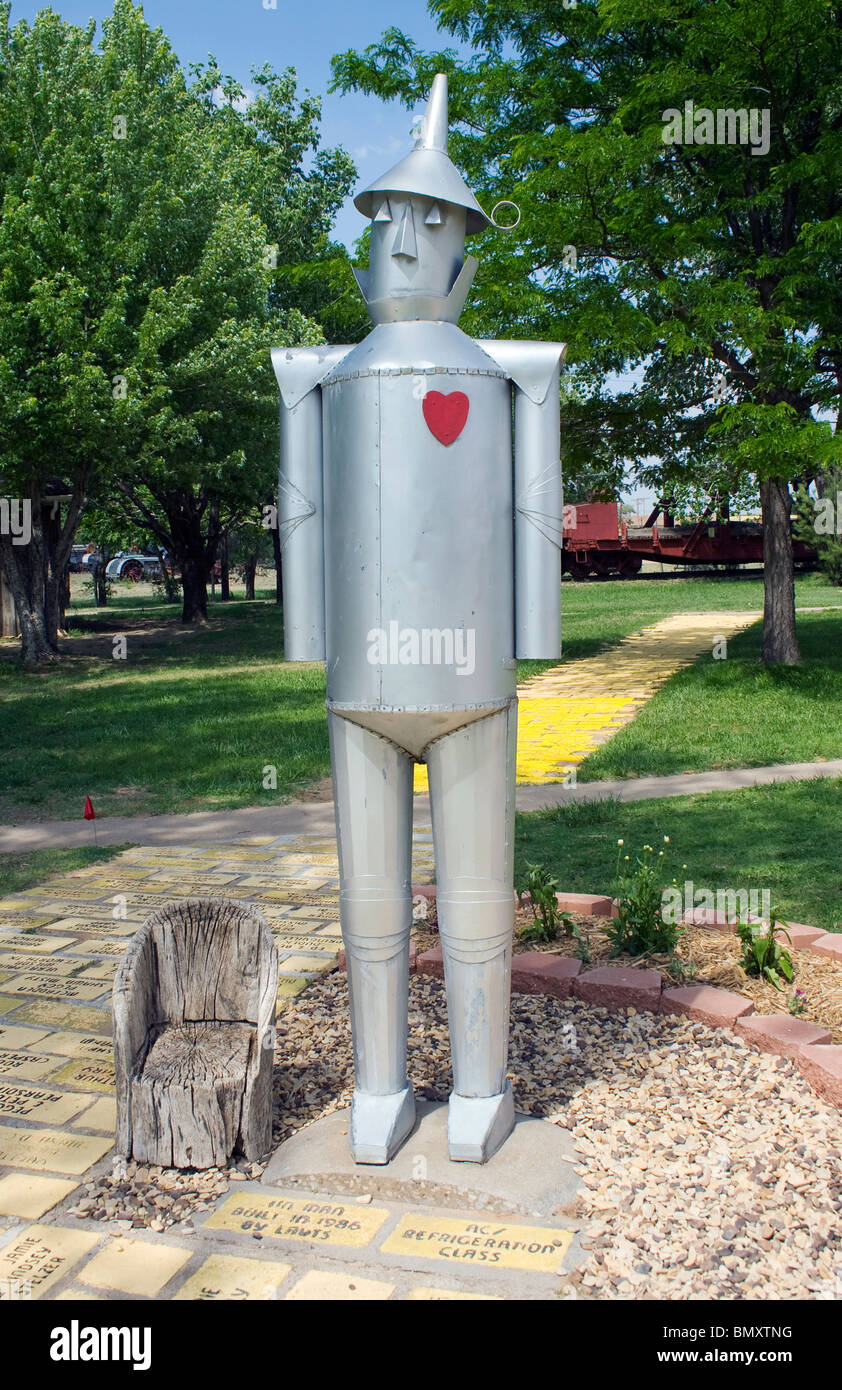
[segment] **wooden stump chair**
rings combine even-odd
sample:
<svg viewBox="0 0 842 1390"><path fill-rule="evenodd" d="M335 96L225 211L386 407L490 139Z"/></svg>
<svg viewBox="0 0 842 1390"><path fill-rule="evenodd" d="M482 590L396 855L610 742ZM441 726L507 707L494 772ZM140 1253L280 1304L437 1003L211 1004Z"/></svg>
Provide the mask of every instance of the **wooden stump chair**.
<svg viewBox="0 0 842 1390"><path fill-rule="evenodd" d="M150 916L128 946L115 979L113 1001L117 1112L116 1150L124 1156L162 1166L205 1168L224 1164L235 1150L254 1160L266 1153L271 1143L273 1044L279 958L268 925L256 910L235 902L198 899L169 904Z"/></svg>

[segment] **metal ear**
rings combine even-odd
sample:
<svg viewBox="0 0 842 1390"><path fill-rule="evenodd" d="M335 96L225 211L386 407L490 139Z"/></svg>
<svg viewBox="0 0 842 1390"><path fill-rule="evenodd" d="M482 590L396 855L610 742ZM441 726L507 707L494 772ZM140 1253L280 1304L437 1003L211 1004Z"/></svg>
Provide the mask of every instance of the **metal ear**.
<svg viewBox="0 0 842 1390"><path fill-rule="evenodd" d="M431 206L425 218L425 225L440 225L443 221L441 210L438 203L434 202Z"/></svg>
<svg viewBox="0 0 842 1390"><path fill-rule="evenodd" d="M393 219L390 204L388 198L385 198L375 213L372 220L375 222L391 222Z"/></svg>

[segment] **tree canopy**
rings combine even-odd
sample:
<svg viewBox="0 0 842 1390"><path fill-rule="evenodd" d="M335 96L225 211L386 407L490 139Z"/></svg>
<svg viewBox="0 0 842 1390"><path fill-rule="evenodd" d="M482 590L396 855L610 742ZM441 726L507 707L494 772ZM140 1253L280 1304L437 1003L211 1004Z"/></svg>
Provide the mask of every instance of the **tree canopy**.
<svg viewBox="0 0 842 1390"><path fill-rule="evenodd" d="M206 581L225 522L260 504L272 487L277 465L277 394L268 353L273 344L323 341L320 325L298 306L292 266L312 261L325 265L323 300L336 300L342 279L341 253L328 242L329 227L356 174L346 153L319 149L319 103L314 97L297 98L295 74L265 67L253 73L253 98L211 62L185 74L161 29L151 29L132 0L117 0L97 46L94 23L79 29L49 10L11 27L9 3L0 4L0 375L5 407L0 422L0 484L6 493L33 500L35 515L46 482L60 475L71 495L60 540L48 554L37 526L30 547L14 547L0 536L0 559L20 613L25 657L34 661L55 655L57 611L51 594L59 580L86 500L112 505L118 497L127 515L171 550L183 571L186 619L204 615ZM310 276L307 309L319 307L319 277Z"/></svg>
<svg viewBox="0 0 842 1390"><path fill-rule="evenodd" d="M334 84L416 103L440 69L450 73L453 154L488 209L500 198L513 198L523 214L515 232L489 231L473 245L482 262L471 322L487 334L565 338L573 375L564 404L568 459L575 469L589 465L594 437L613 459L615 477L629 461L656 487L760 485L766 541L766 659L797 659L788 521L791 480L824 472L839 456L838 426L842 372L839 266L842 249L842 7L833 0L459 0L430 0L429 8L443 29L473 48L466 62L451 48L427 54L395 27L362 52L347 52L334 59ZM604 390L605 375L636 369L640 379L614 396Z"/></svg>

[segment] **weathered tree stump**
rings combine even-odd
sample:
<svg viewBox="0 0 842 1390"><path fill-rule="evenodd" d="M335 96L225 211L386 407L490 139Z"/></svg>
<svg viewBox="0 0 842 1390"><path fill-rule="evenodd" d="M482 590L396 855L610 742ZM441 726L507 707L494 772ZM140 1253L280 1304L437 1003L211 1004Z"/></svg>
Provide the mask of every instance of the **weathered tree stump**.
<svg viewBox="0 0 842 1390"><path fill-rule="evenodd" d="M150 916L128 946L113 986L114 1044L117 1095L117 1151L127 1157L163 1166L205 1168L224 1164L235 1150L254 1160L270 1148L273 1045L278 969L277 953L267 923L256 910L234 902L207 898L170 904Z"/></svg>

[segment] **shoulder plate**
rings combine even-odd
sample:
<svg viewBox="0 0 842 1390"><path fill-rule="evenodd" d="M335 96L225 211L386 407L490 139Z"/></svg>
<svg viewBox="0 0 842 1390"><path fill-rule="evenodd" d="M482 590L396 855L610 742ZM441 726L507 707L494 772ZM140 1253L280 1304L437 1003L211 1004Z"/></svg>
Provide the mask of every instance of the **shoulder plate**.
<svg viewBox="0 0 842 1390"><path fill-rule="evenodd" d="M515 340L490 340L478 339L477 343L507 374L519 389L536 405L541 405L545 400L555 371L564 361L568 345L541 341Z"/></svg>
<svg viewBox="0 0 842 1390"><path fill-rule="evenodd" d="M284 407L291 409L320 384L329 371L351 350L351 345L336 346L320 345L313 347L278 347L271 350L272 363L279 386Z"/></svg>

